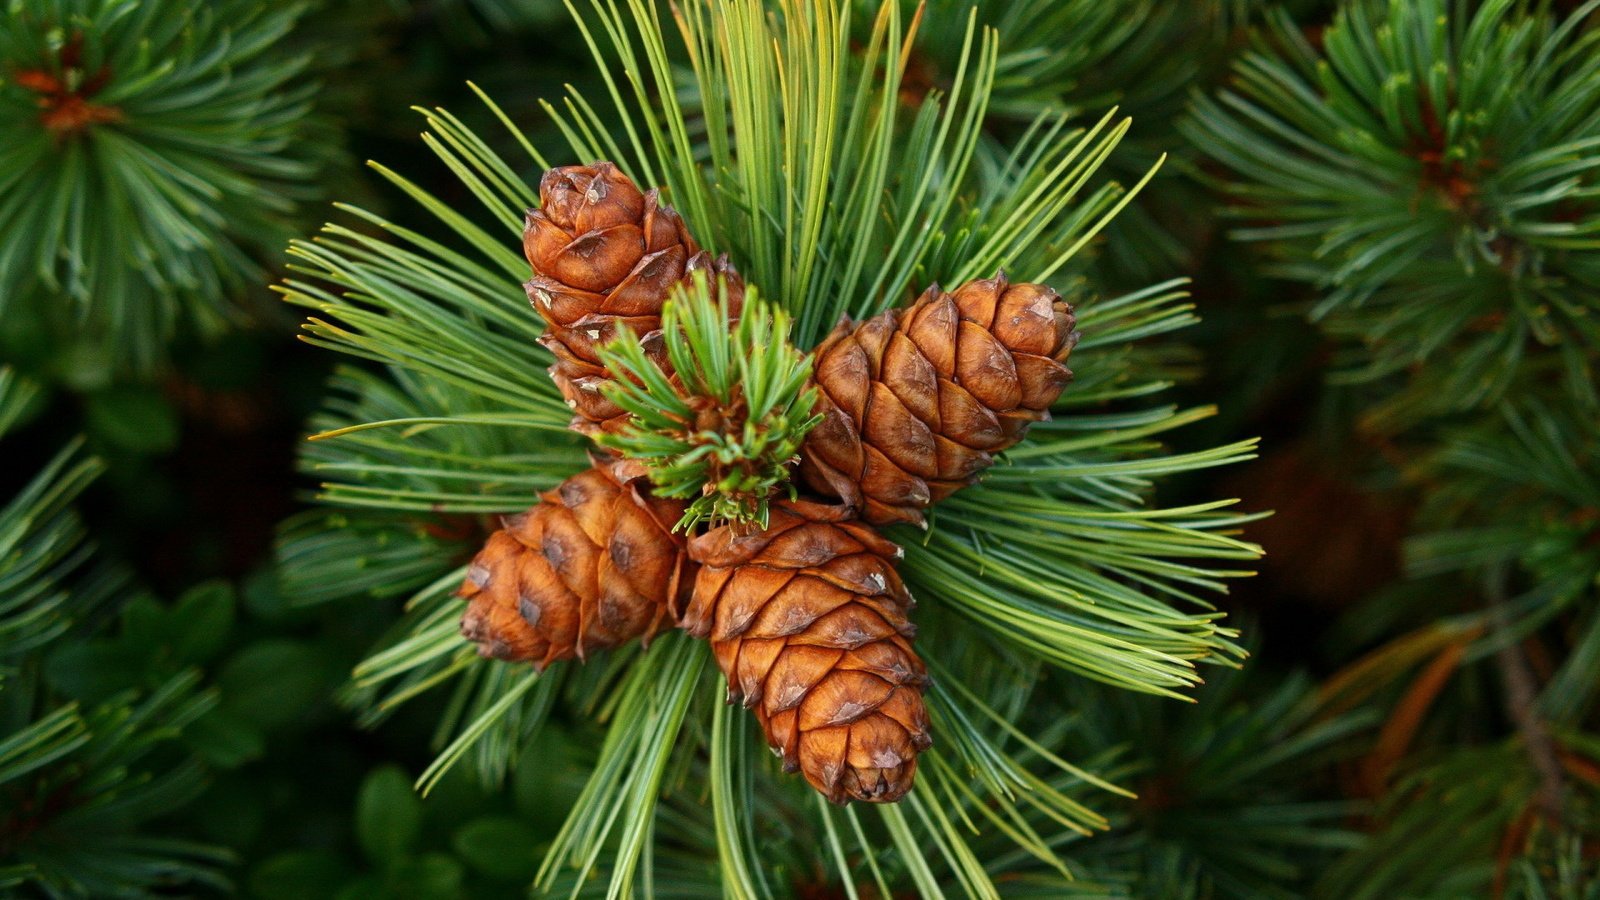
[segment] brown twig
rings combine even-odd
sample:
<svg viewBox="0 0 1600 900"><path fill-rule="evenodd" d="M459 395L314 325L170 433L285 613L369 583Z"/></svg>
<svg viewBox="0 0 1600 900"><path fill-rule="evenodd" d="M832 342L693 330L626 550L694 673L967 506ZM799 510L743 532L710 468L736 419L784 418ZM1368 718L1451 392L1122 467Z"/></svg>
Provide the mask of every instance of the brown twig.
<svg viewBox="0 0 1600 900"><path fill-rule="evenodd" d="M1537 686L1520 643L1507 637L1496 650L1495 657L1504 685L1504 700L1506 711L1521 735L1525 749L1539 778L1539 785L1533 798L1533 808L1549 821L1559 823L1563 817L1565 782L1558 750L1545 721L1537 711ZM1504 576L1499 576L1490 588L1489 604L1491 621L1495 630L1505 636L1511 627L1502 585L1498 583Z"/></svg>

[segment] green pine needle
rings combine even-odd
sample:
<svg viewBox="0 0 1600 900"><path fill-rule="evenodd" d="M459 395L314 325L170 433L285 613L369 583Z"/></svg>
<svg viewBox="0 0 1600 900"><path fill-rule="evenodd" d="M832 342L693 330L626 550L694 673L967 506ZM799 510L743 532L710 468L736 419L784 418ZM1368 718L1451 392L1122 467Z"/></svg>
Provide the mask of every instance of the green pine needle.
<svg viewBox="0 0 1600 900"><path fill-rule="evenodd" d="M770 497L789 484L790 470L806 434L818 421L816 387L809 387L812 361L789 344L790 316L762 301L754 288L749 288L735 326L726 280L718 279L715 298L703 271L698 273L663 307L661 340L675 380L650 359L639 337L628 333L600 350L600 358L617 377L604 387L607 396L633 417L621 432L600 436L599 442L645 464L658 496L693 499L676 528L682 530L729 523L767 527Z"/></svg>
<svg viewBox="0 0 1600 900"><path fill-rule="evenodd" d="M105 468L99 460L85 456L81 439L70 442L12 498L0 506L0 668L66 632L83 610L84 598L65 589L62 581L85 563L84 526L70 504ZM18 378L10 367L0 367L0 437L25 417L36 395L36 385Z"/></svg>

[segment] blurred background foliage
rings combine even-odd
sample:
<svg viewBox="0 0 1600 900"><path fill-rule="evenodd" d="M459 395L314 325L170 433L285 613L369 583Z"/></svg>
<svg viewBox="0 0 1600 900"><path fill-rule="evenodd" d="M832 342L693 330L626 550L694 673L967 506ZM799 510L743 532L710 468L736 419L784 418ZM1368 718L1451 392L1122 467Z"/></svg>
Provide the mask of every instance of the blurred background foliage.
<svg viewBox="0 0 1600 900"><path fill-rule="evenodd" d="M999 167L1042 111L1088 127L1115 105L1135 123L1099 178L1132 184L1165 152L1169 164L1065 275L1087 297L1113 297L1186 275L1200 322L1114 364L1174 382L1181 406L1217 405L1218 414L1162 439L1181 452L1262 436L1258 463L1184 474L1162 485L1166 507L1233 497L1274 515L1243 528L1269 555L1222 600L1252 653L1242 670L1209 668L1192 705L1053 673L1015 714L1018 725L1137 798L1055 783L1110 826L1089 836L1037 810L1029 823L1074 870L1071 884L1008 841L972 840L1004 897L1600 897L1600 603L1600 428L1595 387L1600 333L1600 33L1595 4L1552 0L979 0L977 18L1001 32L994 91L975 164ZM583 36L556 0L0 0L0 494L0 896L477 897L524 892L598 759L603 728L557 704L534 739L444 772L424 798L412 786L467 714L448 690L384 705L433 672L384 672L361 660L396 638L401 605L476 548L492 508L377 519L308 506L319 464L383 465L385 445L302 447L302 434L353 421L471 410L474 399L334 359L293 340L295 318L267 289L285 274L284 246L328 220L372 231L329 202L353 203L402 227L431 228L430 214L357 161L375 158L457 209L475 201L421 140L413 106L450 109L509 158L516 142L465 84L470 78L541 148L562 143L540 103L570 85L601 95ZM853 861L860 884L838 884L817 833L783 797L755 844L771 892L792 897L916 895L915 857L887 838L880 859ZM709 801L687 792L657 810L656 894L700 898L723 890ZM971 3L929 0L901 89L908 104L953 83ZM570 447L549 450L546 483L516 485L517 470L540 455L486 430L421 441L531 495L578 466ZM605 878L579 885L556 875L554 893L605 892ZM592 694L612 673L595 670L562 690Z"/></svg>

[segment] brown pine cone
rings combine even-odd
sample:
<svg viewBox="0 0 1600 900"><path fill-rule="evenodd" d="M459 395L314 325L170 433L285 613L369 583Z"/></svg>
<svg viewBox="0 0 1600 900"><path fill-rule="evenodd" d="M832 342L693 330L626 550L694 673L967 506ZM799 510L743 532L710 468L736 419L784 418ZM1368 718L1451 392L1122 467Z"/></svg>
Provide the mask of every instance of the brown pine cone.
<svg viewBox="0 0 1600 900"><path fill-rule="evenodd" d="M786 771L800 770L813 786L837 804L852 798L872 802L893 802L912 788L917 754L932 744L922 694L927 681L924 665L910 645L915 630L906 615L914 603L893 565L901 550L839 506L785 501L773 504L767 530L751 534L728 525L691 539L690 554L700 565L690 606L679 624L693 635L708 638L729 684L729 699L753 708L773 749L782 755Z"/></svg>
<svg viewBox="0 0 1600 900"><path fill-rule="evenodd" d="M481 655L505 660L530 662L541 671L548 663L619 645L639 636L647 641L681 612L694 580L684 538L671 532L684 510L684 503L649 496L645 481L625 463L604 461L542 495L540 504L505 520L473 560L458 595L470 601L460 627L463 635L478 644Z"/></svg>
<svg viewBox="0 0 1600 900"><path fill-rule="evenodd" d="M528 211L523 246L535 275L525 286L528 297L549 328L539 341L558 358L550 373L575 413L574 428L586 433L622 424L627 416L598 389L610 378L594 349L616 338L624 326L640 337L660 365L660 312L672 288L696 268L726 277L734 294L742 297L742 282L725 257L715 260L699 250L676 211L660 204L658 190L643 192L610 162L552 169L540 180L541 208Z"/></svg>
<svg viewBox="0 0 1600 900"><path fill-rule="evenodd" d="M1072 375L1064 363L1078 339L1072 308L1046 285L1008 283L1003 273L992 279L972 281L949 293L932 286L911 306L881 314L856 325L844 321L814 352L814 378L821 390L821 422L810 432L801 454L800 475L811 489L851 505L870 523L924 522L923 509L976 480L995 454L1019 443L1031 423L1044 419Z"/></svg>

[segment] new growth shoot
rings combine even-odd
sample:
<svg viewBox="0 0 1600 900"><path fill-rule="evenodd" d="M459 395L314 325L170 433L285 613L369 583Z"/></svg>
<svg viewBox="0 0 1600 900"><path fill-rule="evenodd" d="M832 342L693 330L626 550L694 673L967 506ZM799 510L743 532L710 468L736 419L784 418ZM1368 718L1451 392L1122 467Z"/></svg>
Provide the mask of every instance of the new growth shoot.
<svg viewBox="0 0 1600 900"><path fill-rule="evenodd" d="M817 389L811 385L811 361L789 343L790 317L749 289L741 303L730 295L726 281L718 277L714 287L703 272L698 272L664 305L661 332L641 337L629 332L599 351L603 362L617 377L603 389L632 419L622 430L599 437L600 443L644 464L659 496L693 500L676 528L681 530L725 524L766 528L769 498L789 484L790 469L807 432L816 424Z"/></svg>

